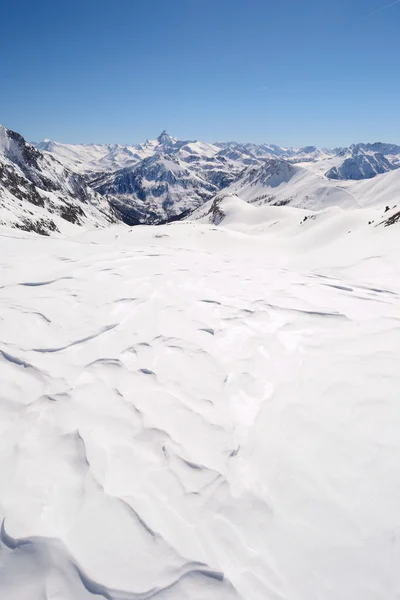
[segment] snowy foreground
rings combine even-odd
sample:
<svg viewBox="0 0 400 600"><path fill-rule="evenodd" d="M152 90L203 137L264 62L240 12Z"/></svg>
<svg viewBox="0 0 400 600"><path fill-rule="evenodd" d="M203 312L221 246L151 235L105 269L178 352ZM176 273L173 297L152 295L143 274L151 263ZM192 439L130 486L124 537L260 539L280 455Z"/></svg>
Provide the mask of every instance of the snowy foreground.
<svg viewBox="0 0 400 600"><path fill-rule="evenodd" d="M186 223L129 230L121 226L65 237L46 238L9 229L0 230L0 514L3 520L0 544L0 598L6 600L86 600L102 597L113 600L315 600L394 600L399 598L400 530L400 239L398 227L368 227L362 213L339 212L319 223L309 220L300 227L297 211L285 208L288 218L259 227L226 222L226 227Z"/></svg>

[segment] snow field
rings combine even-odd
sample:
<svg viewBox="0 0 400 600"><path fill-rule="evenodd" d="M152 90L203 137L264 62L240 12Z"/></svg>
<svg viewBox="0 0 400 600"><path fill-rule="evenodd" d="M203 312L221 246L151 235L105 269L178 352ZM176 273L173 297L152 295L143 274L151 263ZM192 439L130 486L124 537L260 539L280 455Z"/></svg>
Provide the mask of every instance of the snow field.
<svg viewBox="0 0 400 600"><path fill-rule="evenodd" d="M300 224L309 211L287 208L251 208L238 201L225 202L226 217L220 228L208 223L181 223L160 227L114 228L46 238L2 228L1 233L0 394L0 514L3 520L0 551L0 597L16 600L85 600L101 596L108 599L217 600L322 600L395 599L398 592L400 461L399 365L400 354L398 233L396 227L367 228L363 211L333 210Z"/></svg>

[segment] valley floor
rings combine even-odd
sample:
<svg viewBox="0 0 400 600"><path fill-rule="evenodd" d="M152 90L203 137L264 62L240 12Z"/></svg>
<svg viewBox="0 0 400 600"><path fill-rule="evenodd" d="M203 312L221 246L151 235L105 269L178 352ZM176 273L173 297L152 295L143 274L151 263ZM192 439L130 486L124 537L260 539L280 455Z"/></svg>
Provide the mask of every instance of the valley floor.
<svg viewBox="0 0 400 600"><path fill-rule="evenodd" d="M3 520L0 542L0 597L15 600L87 600L100 597L116 600L234 600L396 600L399 591L400 533L400 369L400 246L397 228L354 227L354 216L347 214L319 225L308 221L300 228L298 214L290 212L296 225L251 228L182 223L159 227L115 227L67 237L45 238L8 229L0 230L0 515Z"/></svg>

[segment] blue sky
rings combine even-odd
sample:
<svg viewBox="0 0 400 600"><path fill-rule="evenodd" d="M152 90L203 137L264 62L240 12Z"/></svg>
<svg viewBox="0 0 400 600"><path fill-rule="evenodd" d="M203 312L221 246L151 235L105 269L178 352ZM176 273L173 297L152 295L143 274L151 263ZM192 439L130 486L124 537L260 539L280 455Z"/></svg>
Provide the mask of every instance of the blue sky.
<svg viewBox="0 0 400 600"><path fill-rule="evenodd" d="M46 137L64 142L133 143L156 137L163 128L180 138L189 139L271 142L283 145L345 145L352 142L381 140L400 143L400 88L399 63L400 1L392 4L385 0L130 0L16 0L2 3L2 32L0 38L0 68L2 87L0 98L0 123L20 132L31 141Z"/></svg>

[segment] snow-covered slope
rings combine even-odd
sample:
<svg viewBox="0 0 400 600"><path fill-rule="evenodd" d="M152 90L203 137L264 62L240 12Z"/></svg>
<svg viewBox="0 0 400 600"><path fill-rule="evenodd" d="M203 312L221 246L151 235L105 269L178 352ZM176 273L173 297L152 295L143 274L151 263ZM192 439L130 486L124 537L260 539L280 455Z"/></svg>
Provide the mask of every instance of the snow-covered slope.
<svg viewBox="0 0 400 600"><path fill-rule="evenodd" d="M274 226L274 233L285 231L285 235L299 235L299 225L303 226L308 220L307 227L311 222L331 228L335 239L338 232L337 223L342 233L350 233L354 228L363 230L373 227L387 227L398 222L400 218L400 193L397 197L397 203L393 203L396 196L392 194L391 204L368 202L368 198L364 198L364 205L344 209L337 206L329 206L319 210L310 210L278 205L248 203L232 193L215 198L213 202L205 204L190 215L191 222L209 223L231 227L236 230L255 233L268 232L270 228ZM344 231L347 224L352 229ZM317 233L322 230L317 228Z"/></svg>
<svg viewBox="0 0 400 600"><path fill-rule="evenodd" d="M248 169L243 176L216 196L217 198L233 194L250 203L260 205L266 204L281 205L289 205L316 210L324 207L337 205L350 207L355 205L356 201L350 192L343 186L337 184L303 165L295 165L282 159L268 159L262 166Z"/></svg>
<svg viewBox="0 0 400 600"><path fill-rule="evenodd" d="M349 157L345 158L341 164L330 169L326 174L329 179L344 180L357 180L370 179L378 175L389 171L398 168L398 166L392 163L382 154L362 154L358 153Z"/></svg>
<svg viewBox="0 0 400 600"><path fill-rule="evenodd" d="M333 158L326 163L329 167L325 175L330 179L343 180L357 180L370 179L379 174L381 174L400 167L400 146L382 143L366 144L355 144L346 149L344 149Z"/></svg>
<svg viewBox="0 0 400 600"><path fill-rule="evenodd" d="M400 419L398 405L400 346L400 222L390 227L368 225L367 219L385 215L380 211L331 209L318 213L287 207L255 207L238 200L224 203L225 217L221 228L211 224L182 223L159 227L113 227L73 236L45 239L23 232L0 228L1 309L0 318L0 597L9 600L311 600L395 599L398 593L400 453Z"/></svg>
<svg viewBox="0 0 400 600"><path fill-rule="evenodd" d="M22 229L31 230L46 234L59 230L70 230L72 225L107 225L116 221L116 216L108 201L93 190L81 176L69 170L48 153L43 153L26 142L22 136L0 125L0 224L9 224Z"/></svg>
<svg viewBox="0 0 400 600"><path fill-rule="evenodd" d="M248 169L241 178L216 195L214 199L204 204L202 208L191 214L188 218L195 218L208 213L215 199L218 202L225 197L233 196L252 204L261 206L267 204L278 206L290 206L312 210L322 210L328 207L338 206L342 208L357 208L373 206L380 207L400 203L400 170L395 170L379 175L372 179L360 181L342 181L338 182L329 179L321 172L304 164L293 164L281 159L270 159L261 166Z"/></svg>
<svg viewBox="0 0 400 600"><path fill-rule="evenodd" d="M99 162L117 146L103 145L64 144L47 139L38 143L32 143L36 148L44 152L49 152L63 164L74 171L83 172L90 169L90 165Z"/></svg>

